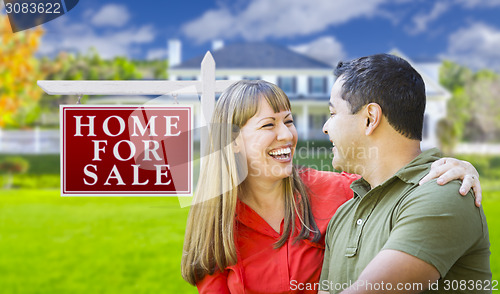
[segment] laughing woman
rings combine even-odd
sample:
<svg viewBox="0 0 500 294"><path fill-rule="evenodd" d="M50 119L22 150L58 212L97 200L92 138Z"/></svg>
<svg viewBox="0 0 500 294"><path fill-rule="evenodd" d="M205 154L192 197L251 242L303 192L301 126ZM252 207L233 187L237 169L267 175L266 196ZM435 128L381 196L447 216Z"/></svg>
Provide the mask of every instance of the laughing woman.
<svg viewBox="0 0 500 294"><path fill-rule="evenodd" d="M188 218L181 266L183 278L190 283L197 286L200 293L316 293L324 254L324 235L329 221L338 207L354 195L348 186L360 176L350 174L319 171L307 168L297 168L291 164L297 142L297 132L295 128L289 99L276 85L262 81L239 81L225 91L217 102L211 123L209 155L204 158L201 174ZM468 189L474 184L472 175L478 174L470 164L453 159L447 159L447 164L435 164L430 174L435 177L441 175L445 181L449 181L450 176L464 180L464 188Z"/></svg>

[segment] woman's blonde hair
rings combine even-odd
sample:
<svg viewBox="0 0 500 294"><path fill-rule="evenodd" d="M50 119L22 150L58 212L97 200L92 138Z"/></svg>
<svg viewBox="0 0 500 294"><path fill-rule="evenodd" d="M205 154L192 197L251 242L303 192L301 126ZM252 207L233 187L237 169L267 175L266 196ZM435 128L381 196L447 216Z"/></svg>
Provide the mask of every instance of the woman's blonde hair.
<svg viewBox="0 0 500 294"><path fill-rule="evenodd" d="M264 98L276 113L282 111L291 110L290 101L284 92L276 85L263 81L239 81L227 89L221 96L216 104L210 127L210 143L208 154L203 158L200 176L189 214L186 229L181 267L182 275L185 280L194 285L208 274L213 274L216 269L224 270L228 266L236 264L237 258L235 243L235 215L238 193L242 193L240 185L246 176L246 159L234 152L232 143L239 134L239 129L245 125L247 121L257 113L260 99ZM310 239L315 242L319 240L320 234L312 214L306 188L302 181L296 168L292 167L292 175L284 179L285 209L283 236L275 243L275 248L281 247L293 234L298 233L295 240ZM301 225L300 230L296 229L295 216L298 216Z"/></svg>

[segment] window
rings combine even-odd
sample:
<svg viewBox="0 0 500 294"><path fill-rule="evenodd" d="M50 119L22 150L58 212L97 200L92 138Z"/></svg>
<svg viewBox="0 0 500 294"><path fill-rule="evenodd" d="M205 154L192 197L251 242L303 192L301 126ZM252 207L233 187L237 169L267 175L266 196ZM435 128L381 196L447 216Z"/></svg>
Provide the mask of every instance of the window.
<svg viewBox="0 0 500 294"><path fill-rule="evenodd" d="M197 77L195 76L179 76L177 79L177 80L182 81L192 81L197 80Z"/></svg>
<svg viewBox="0 0 500 294"><path fill-rule="evenodd" d="M278 80L278 86L287 94L292 94L296 93L296 81L295 77L279 77Z"/></svg>
<svg viewBox="0 0 500 294"><path fill-rule="evenodd" d="M260 77L258 76L245 76L244 75L243 80L260 80Z"/></svg>
<svg viewBox="0 0 500 294"><path fill-rule="evenodd" d="M322 133L322 130L323 126L330 116L322 114L321 115L313 114L309 114L309 128L312 130L321 130Z"/></svg>
<svg viewBox="0 0 500 294"><path fill-rule="evenodd" d="M327 82L327 81L325 77L310 77L309 80L309 93L314 94L323 94L327 93L327 88L326 90Z"/></svg>

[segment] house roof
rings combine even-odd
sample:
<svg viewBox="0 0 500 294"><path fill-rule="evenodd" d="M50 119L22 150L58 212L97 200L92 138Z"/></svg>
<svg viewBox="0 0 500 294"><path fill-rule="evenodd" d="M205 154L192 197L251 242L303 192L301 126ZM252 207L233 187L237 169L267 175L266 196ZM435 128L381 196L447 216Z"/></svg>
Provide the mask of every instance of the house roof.
<svg viewBox="0 0 500 294"><path fill-rule="evenodd" d="M233 43L212 52L213 57L216 61L217 69L322 69L331 70L332 66L328 64L295 52L285 47L273 44L265 43ZM187 60L176 66L171 69L198 69L204 56L204 54Z"/></svg>

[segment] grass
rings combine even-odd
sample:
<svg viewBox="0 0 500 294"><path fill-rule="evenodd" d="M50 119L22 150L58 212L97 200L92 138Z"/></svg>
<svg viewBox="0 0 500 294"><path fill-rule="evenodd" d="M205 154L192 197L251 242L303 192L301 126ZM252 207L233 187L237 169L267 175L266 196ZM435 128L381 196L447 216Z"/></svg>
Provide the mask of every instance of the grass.
<svg viewBox="0 0 500 294"><path fill-rule="evenodd" d="M196 293L196 289L185 282L180 275L180 263L184 231L188 208L180 208L178 198L130 197L100 197L60 198L58 189L41 189L37 181L34 189L0 190L0 293L141 293ZM500 187L497 180L483 179L483 203L489 226L491 247L491 266L494 280L500 279ZM328 154L310 153L304 158L297 156L299 164L320 168L328 166L331 160ZM39 173L41 183L58 176Z"/></svg>
<svg viewBox="0 0 500 294"><path fill-rule="evenodd" d="M486 186L483 192L483 207L487 220L488 224L489 236L491 246L490 249L492 253L490 258L491 268L493 275L493 280L500 280L500 188L497 181L495 186L492 181L486 181Z"/></svg>
<svg viewBox="0 0 500 294"><path fill-rule="evenodd" d="M196 293L196 289L183 281L180 275L180 262L185 225L188 209L180 209L177 198L61 198L58 190L13 190L0 192L0 283L1 293Z"/></svg>
<svg viewBox="0 0 500 294"><path fill-rule="evenodd" d="M185 224L188 209L179 207L178 198L61 198L58 190L13 190L0 192L0 277L1 293L196 293L196 289L183 281L180 275L180 262ZM491 266L493 273L493 279L498 279L500 274L500 198L500 191L486 190L484 197L484 209L487 216L492 247Z"/></svg>

